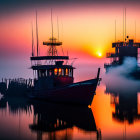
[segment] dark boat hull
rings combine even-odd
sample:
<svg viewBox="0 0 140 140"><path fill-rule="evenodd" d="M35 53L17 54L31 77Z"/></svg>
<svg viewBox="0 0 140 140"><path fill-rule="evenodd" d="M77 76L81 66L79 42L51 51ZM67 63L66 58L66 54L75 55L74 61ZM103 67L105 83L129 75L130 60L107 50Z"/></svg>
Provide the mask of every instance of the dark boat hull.
<svg viewBox="0 0 140 140"><path fill-rule="evenodd" d="M31 99L32 98L46 100L55 102L68 103L75 104L90 105L92 101L95 94L96 89L97 85L99 79L95 78L97 79L86 80L88 81L79 82L67 85L68 86L59 87L57 88L44 91L34 90L31 96L30 94Z"/></svg>

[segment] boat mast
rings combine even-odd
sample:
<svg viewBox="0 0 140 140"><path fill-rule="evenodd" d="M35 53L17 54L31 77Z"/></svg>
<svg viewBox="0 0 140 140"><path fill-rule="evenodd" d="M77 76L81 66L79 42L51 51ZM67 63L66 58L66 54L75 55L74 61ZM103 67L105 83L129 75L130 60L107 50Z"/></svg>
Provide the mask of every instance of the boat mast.
<svg viewBox="0 0 140 140"><path fill-rule="evenodd" d="M57 24L58 36L58 42L59 40L59 27L58 16L57 19Z"/></svg>
<svg viewBox="0 0 140 140"><path fill-rule="evenodd" d="M37 15L37 10L36 12L36 34L37 46L37 57L38 55L39 50L38 45L38 28Z"/></svg>
<svg viewBox="0 0 140 140"><path fill-rule="evenodd" d="M136 41L136 20L135 22L135 43Z"/></svg>
<svg viewBox="0 0 140 140"><path fill-rule="evenodd" d="M53 25L53 21L52 8L51 10L51 22L52 34L50 39L48 40L50 41L47 41L43 42L43 45L49 46L48 52L48 56L54 56L55 59L55 56L58 56L58 54L56 46L61 46L62 44L62 42L59 42L59 39L58 42L56 38L54 38L54 32ZM51 62L53 62L52 60Z"/></svg>
<svg viewBox="0 0 140 140"><path fill-rule="evenodd" d="M33 23L32 25L32 56L34 56L34 43L33 30Z"/></svg>
<svg viewBox="0 0 140 140"><path fill-rule="evenodd" d="M115 43L116 41L116 19L115 21Z"/></svg>
<svg viewBox="0 0 140 140"><path fill-rule="evenodd" d="M53 46L54 48L53 43L53 25L52 12L52 8L51 11L51 20L52 32L52 55L53 57L54 53L53 54L54 50Z"/></svg>
<svg viewBox="0 0 140 140"><path fill-rule="evenodd" d="M124 41L124 7L123 9L123 43Z"/></svg>
<svg viewBox="0 0 140 140"><path fill-rule="evenodd" d="M125 43L126 41L126 7L125 9Z"/></svg>
<svg viewBox="0 0 140 140"><path fill-rule="evenodd" d="M57 24L58 36L58 42L59 40L59 25L58 16L57 19ZM63 55L64 55L64 53L62 45L61 46L61 47Z"/></svg>

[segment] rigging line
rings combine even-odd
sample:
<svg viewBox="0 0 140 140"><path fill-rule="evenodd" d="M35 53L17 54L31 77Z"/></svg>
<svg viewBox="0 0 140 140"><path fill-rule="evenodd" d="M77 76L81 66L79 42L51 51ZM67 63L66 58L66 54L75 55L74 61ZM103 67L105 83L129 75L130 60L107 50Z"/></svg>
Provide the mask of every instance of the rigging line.
<svg viewBox="0 0 140 140"><path fill-rule="evenodd" d="M37 9L36 12L36 33L37 45L37 57L38 55L39 50L38 45L38 41L39 43L38 38L38 28L37 15Z"/></svg>

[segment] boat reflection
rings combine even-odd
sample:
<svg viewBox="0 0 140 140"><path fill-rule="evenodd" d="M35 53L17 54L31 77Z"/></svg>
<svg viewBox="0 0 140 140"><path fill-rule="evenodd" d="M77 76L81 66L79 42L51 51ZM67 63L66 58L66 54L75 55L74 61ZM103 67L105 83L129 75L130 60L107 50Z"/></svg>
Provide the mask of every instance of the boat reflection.
<svg viewBox="0 0 140 140"><path fill-rule="evenodd" d="M49 139L49 140L53 139L57 140L58 139L64 140L81 139L81 138L86 139L101 139L101 131L97 129L92 111L90 108L83 106L73 106L61 104L47 103L42 101L32 100L27 100L27 98L15 98L9 97L11 98L2 98L0 101L0 116L3 116L3 112L5 116L5 118L3 124L3 128L0 128L1 129L3 129L3 132L0 132L0 139L18 139L25 138L23 139L45 140ZM9 124L12 124L13 121L16 125L11 127ZM6 135L8 129L9 131L13 132L8 135ZM4 119L0 119L0 123L2 120ZM18 129L18 134L17 132Z"/></svg>
<svg viewBox="0 0 140 140"><path fill-rule="evenodd" d="M2 98L0 101L0 109L5 109L6 111L7 107L9 108L9 112L14 114L18 114L18 112L22 113L22 111L27 113L28 111L28 113L32 112L31 105L26 98L17 98L11 97L13 98L9 98L5 97L7 98Z"/></svg>
<svg viewBox="0 0 140 140"><path fill-rule="evenodd" d="M138 101L138 93L140 90L139 83L135 81L131 82L129 81L125 81L125 83L123 85L116 82L117 83L111 82L106 82L106 89L105 93L111 95L111 105L115 105L115 112L112 113L112 115L113 119L119 122L123 122L127 121L129 124L133 124L134 122L135 121L140 119L140 115L138 110L139 106Z"/></svg>
<svg viewBox="0 0 140 140"><path fill-rule="evenodd" d="M79 130L80 131L97 133L96 134L98 140L100 136L101 137L98 131L97 130L93 114L92 113L91 109L87 108L88 107L75 106L55 104L50 103L40 102L37 101L32 103L34 111L33 124L30 124L29 127L32 131L37 133L37 139L40 140L44 137L43 136L47 135L46 137L49 139L60 139L62 140L73 139L73 132L76 126Z"/></svg>
<svg viewBox="0 0 140 140"><path fill-rule="evenodd" d="M6 102L5 98L1 98L0 101L0 109L5 109L6 107L7 100Z"/></svg>

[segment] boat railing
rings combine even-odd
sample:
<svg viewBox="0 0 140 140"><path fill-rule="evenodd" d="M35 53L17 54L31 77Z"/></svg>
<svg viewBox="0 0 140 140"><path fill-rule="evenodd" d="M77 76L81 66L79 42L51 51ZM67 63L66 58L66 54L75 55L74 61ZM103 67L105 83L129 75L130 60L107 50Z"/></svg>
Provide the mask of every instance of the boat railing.
<svg viewBox="0 0 140 140"><path fill-rule="evenodd" d="M140 48L140 43L132 43L132 44L129 42L118 42L116 43L112 43L112 47L114 48L115 47L127 47L131 46L135 47Z"/></svg>
<svg viewBox="0 0 140 140"><path fill-rule="evenodd" d="M109 58L114 57L118 57L118 54L116 53L112 53L108 52L107 54L106 52L106 57Z"/></svg>

